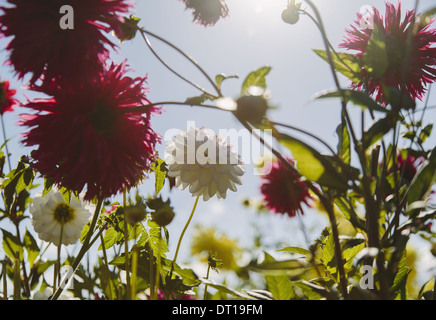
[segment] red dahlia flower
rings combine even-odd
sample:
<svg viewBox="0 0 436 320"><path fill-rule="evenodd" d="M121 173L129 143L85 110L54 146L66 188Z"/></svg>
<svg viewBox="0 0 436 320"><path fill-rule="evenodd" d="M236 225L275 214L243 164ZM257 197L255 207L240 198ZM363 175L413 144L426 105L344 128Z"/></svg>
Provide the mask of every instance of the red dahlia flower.
<svg viewBox="0 0 436 320"><path fill-rule="evenodd" d="M149 170L156 156L155 145L160 139L159 135L151 129L150 114L159 112L159 108L150 107L142 114L125 111L130 108L148 104L144 87L145 78L132 78L125 76L125 63L117 66L113 64L98 79L81 86L55 92L51 99L37 99L29 102L26 106L39 112L33 115L22 115L22 124L32 129L24 135L23 143L28 146L39 146L31 154L34 161L34 167L43 175L51 179L60 186L79 192L86 187L85 199L89 200L97 196L108 197L135 185L144 178L144 173Z"/></svg>
<svg viewBox="0 0 436 320"><path fill-rule="evenodd" d="M182 0L185 4L187 9L192 9L194 18L194 21L205 26L211 26L215 25L218 20L227 16L229 11L227 6L224 0Z"/></svg>
<svg viewBox="0 0 436 320"><path fill-rule="evenodd" d="M372 23L367 23L367 17L358 12L357 16L356 25L347 30L348 35L339 47L357 51L357 55L363 57L367 52L368 44L375 28L383 34L385 38L387 61L386 69L381 76L373 77L363 69L363 74L367 81L367 89L364 81L353 83L352 87L360 90L365 89L371 94L376 94L377 101L386 104L383 92L383 86L393 87L409 94L412 99L421 99L425 93L425 86L436 81L436 48L431 47L436 41L436 29L431 29L430 25L419 21L414 10L408 11L401 22L401 2L395 6L390 3L386 3L385 18L382 17L377 9L373 7ZM372 57L372 59L379 59L379 57Z"/></svg>
<svg viewBox="0 0 436 320"><path fill-rule="evenodd" d="M305 183L301 181L295 173L279 161L271 163L271 172L261 177L265 180L261 186L261 193L263 194L266 207L276 213L284 214L287 213L290 217L294 217L299 212L303 215L302 204L309 205L309 201L311 197L309 193L308 188ZM292 163L294 161L288 160Z"/></svg>
<svg viewBox="0 0 436 320"><path fill-rule="evenodd" d="M7 0L13 7L0 7L4 14L0 16L0 34L6 37L14 37L7 46L9 53L9 59L7 63L13 65L17 74L20 79L29 73L33 74L30 81L33 85L42 75L45 86L55 80L57 84L68 85L83 83L83 79L89 79L99 74L102 70L109 52L105 45L114 46L102 33L114 30L117 26L117 21L123 21L119 14L127 12L131 5L124 3L124 0L68 0L64 1L56 0ZM69 5L73 8L74 28L65 30L60 27L60 21L63 16L60 12L60 8L64 5Z"/></svg>
<svg viewBox="0 0 436 320"><path fill-rule="evenodd" d="M14 99L13 96L18 92L14 89L9 89L9 85L10 85L9 81L2 81L4 82L0 82L0 115L3 115L3 113L13 111L13 107L19 103L18 100Z"/></svg>

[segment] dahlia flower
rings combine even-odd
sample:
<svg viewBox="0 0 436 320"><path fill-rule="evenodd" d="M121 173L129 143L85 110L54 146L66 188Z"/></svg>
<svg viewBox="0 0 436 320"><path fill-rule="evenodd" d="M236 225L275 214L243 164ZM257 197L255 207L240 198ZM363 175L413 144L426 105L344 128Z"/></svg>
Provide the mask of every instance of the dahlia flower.
<svg viewBox="0 0 436 320"><path fill-rule="evenodd" d="M0 115L1 115L6 112L10 112L13 111L13 107L19 103L18 100L14 99L13 96L18 92L14 89L10 89L9 86L10 85L9 81L2 81L4 82L0 82Z"/></svg>
<svg viewBox="0 0 436 320"><path fill-rule="evenodd" d="M197 226L192 240L191 249L191 253L194 255L199 254L203 262L208 262L208 255L203 254L210 251L216 254L216 258L220 259L222 263L221 268L228 270L234 270L237 266L237 262L238 254L242 251L239 247L237 241L229 238L224 234L217 234L216 229L212 228L205 228L201 226Z"/></svg>
<svg viewBox="0 0 436 320"><path fill-rule="evenodd" d="M425 86L436 81L436 49L431 45L436 42L436 29L430 28L430 24L425 24L418 19L414 10L406 12L404 20L401 20L401 5L400 1L396 6L387 2L385 15L384 19L375 7L373 7L373 23L362 23L364 18L361 13L357 13L356 25L347 30L348 34L339 46L346 49L357 51L357 55L363 58L367 52L368 44L375 28L381 32L385 39L387 61L386 70L378 71L383 74L374 78L366 69L362 71L365 81L351 83L352 87L361 90L365 89L371 94L375 94L377 101L386 104L383 88L385 86L396 88L408 94L413 99L421 99L425 93ZM372 59L379 59L379 57L372 57Z"/></svg>
<svg viewBox="0 0 436 320"><path fill-rule="evenodd" d="M109 55L109 50L104 46L114 47L113 43L107 39L103 33L113 31L122 20L121 13L126 13L131 6L123 0L89 0L85 1L77 0L62 1L56 0L7 0L12 7L0 7L4 14L0 16L0 33L5 37L14 37L7 46L9 57L8 63L14 66L17 75L20 79L29 73L33 75L29 81L33 84L43 75L43 85L50 85L55 80L57 84L71 85L96 76L103 68L103 63ZM64 5L69 5L74 9L74 19L73 29L64 29L60 27L61 14L59 9Z"/></svg>
<svg viewBox="0 0 436 320"><path fill-rule="evenodd" d="M205 202L215 195L217 195L218 199L225 198L229 189L233 191L237 191L236 184L241 185L242 181L241 177L245 172L240 157L224 139L205 128L200 129L192 127L187 131L182 130L175 136L174 140L167 143L166 154L165 160L168 165L168 176L175 178L175 185L182 190L189 186L189 190L193 196L202 196Z"/></svg>
<svg viewBox="0 0 436 320"><path fill-rule="evenodd" d="M156 157L155 145L161 137L151 129L151 114L159 112L158 107L149 107L142 113L125 111L127 109L148 104L144 86L145 78L132 78L125 76L127 66L123 63L119 65L112 64L98 79L84 85L67 90L55 90L51 99L37 99L29 102L26 107L40 112L32 115L22 115L22 124L30 128L23 138L24 145L39 147L31 153L34 163L34 167L43 175L49 178L58 185L79 193L86 187L85 199L89 200L95 197L106 198L135 185L143 179L145 171L149 171Z"/></svg>
<svg viewBox="0 0 436 320"><path fill-rule="evenodd" d="M309 201L311 198L308 188L305 183L300 180L297 175L293 172L280 161L276 161L270 163L271 167L268 174L261 176L264 181L261 186L261 192L263 195L263 199L266 207L276 213L287 214L291 217L293 217L299 212L304 215L302 207L303 204L309 205ZM292 164L293 160L288 159Z"/></svg>
<svg viewBox="0 0 436 320"><path fill-rule="evenodd" d="M204 26L211 26L215 25L217 21L221 18L228 16L228 8L224 0L182 0L185 4L187 9L191 9L194 17L193 21L198 23Z"/></svg>
<svg viewBox="0 0 436 320"><path fill-rule="evenodd" d="M81 199L77 200L72 194L68 205L59 191L51 190L44 197L35 197L29 210L32 216L31 222L40 239L49 242L51 242L57 246L60 244L68 245L76 243L79 239L83 228L89 221L91 214ZM62 242L60 242L61 238L61 229L62 231Z"/></svg>

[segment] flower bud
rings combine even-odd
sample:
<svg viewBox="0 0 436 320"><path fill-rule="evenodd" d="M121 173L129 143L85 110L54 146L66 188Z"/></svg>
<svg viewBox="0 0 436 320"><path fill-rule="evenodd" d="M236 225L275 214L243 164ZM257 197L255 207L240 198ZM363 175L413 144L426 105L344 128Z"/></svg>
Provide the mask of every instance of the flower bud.
<svg viewBox="0 0 436 320"><path fill-rule="evenodd" d="M119 42L123 42L126 40L130 40L134 38L138 29L137 24L139 23L140 19L135 17L131 14L129 18L124 17L124 22L118 22L118 23L114 29L114 35L121 41Z"/></svg>
<svg viewBox="0 0 436 320"><path fill-rule="evenodd" d="M250 123L255 125L261 124L265 117L268 106L267 100L263 96L251 95L247 95L241 97L236 101L237 105L236 115L239 119L244 120Z"/></svg>
<svg viewBox="0 0 436 320"><path fill-rule="evenodd" d="M126 219L129 224L133 225L145 219L147 213L144 208L137 206L130 206L125 208Z"/></svg>
<svg viewBox="0 0 436 320"><path fill-rule="evenodd" d="M151 217L152 215L152 220L160 226L162 227L166 226L171 223L175 215L174 211L173 210L170 206L166 206L154 212L152 212Z"/></svg>
<svg viewBox="0 0 436 320"><path fill-rule="evenodd" d="M283 21L290 24L296 24L299 20L299 15L298 11L301 4L295 4L295 1L292 1L282 13L282 15L281 16Z"/></svg>

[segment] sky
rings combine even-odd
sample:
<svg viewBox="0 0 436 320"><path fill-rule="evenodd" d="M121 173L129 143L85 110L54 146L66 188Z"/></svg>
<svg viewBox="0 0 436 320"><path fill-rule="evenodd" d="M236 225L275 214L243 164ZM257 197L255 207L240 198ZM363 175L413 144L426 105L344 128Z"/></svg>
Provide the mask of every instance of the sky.
<svg viewBox="0 0 436 320"><path fill-rule="evenodd" d="M296 25L288 25L281 20L281 13L286 6L287 0L227 0L230 16L207 28L192 22L192 16L180 0L143 0L137 1L133 14L141 19L139 25L173 43L191 56L213 77L218 74L238 75L239 79L227 79L223 85L223 94L237 99L244 77L252 71L264 66L273 67L266 80L271 94L271 103L278 107L267 114L271 119L299 127L321 137L335 149L337 138L334 133L339 120L340 101L332 100L316 102L310 100L319 91L334 88L334 83L328 65L314 54L312 49L323 49L322 39L318 30L309 18L302 16ZM225 200L212 199L206 202L200 201L195 215L182 244L179 260L188 262L190 234L196 224L215 227L230 237L238 240L242 247L251 245L255 234L253 223L259 227L264 236L265 244L305 245L301 224L308 230L312 240L319 235L320 230L327 225L327 219L313 210L307 208L301 220L274 215L259 215L242 205L242 200L251 197L260 199L260 178L255 173L252 163L247 163L242 185L236 193L230 192ZM118 50L112 53L112 59L120 63L126 58L132 70L131 76L148 76L149 98L152 102L165 101L185 101L187 97L199 95L199 91L173 75L152 55L141 37L137 36L134 40L118 43ZM217 132L221 129L243 128L230 113L206 109L183 106L165 106L162 114L153 117L153 128L163 136L170 130L177 129L187 130L187 122L194 121L197 127L205 126ZM374 5L384 13L384 0L314 0L323 19L330 42L337 48L345 34L345 28L352 24L360 8L366 5ZM170 237L170 249L174 250L179 235L187 219L195 200L187 190L168 190L167 184L162 191L163 198L170 197L176 213L175 220L169 225ZM153 47L165 61L186 77L211 90L208 82L188 61L157 40L150 38ZM11 140L9 145L15 160L29 151L20 144L21 128L17 126L19 111L5 115L6 129ZM0 76L1 80L10 79L12 88L20 88L18 99L25 101L25 93L31 98L37 97L23 89L24 84L13 79L12 68L0 64ZM434 0L421 0L417 10L423 12L434 5ZM152 176L140 189L145 193L153 191L154 182ZM415 5L415 0L402 1L403 8L412 9ZM426 113L426 121L435 121L435 110ZM356 120L360 109L350 107L352 118ZM436 93L430 96L429 105L436 105ZM435 145L436 141L434 133L426 145ZM160 154L164 154L165 145L165 140L158 148ZM0 53L0 59L5 61L7 54L3 49ZM0 48L4 48L7 41L0 39ZM321 147L312 140L304 140L316 147ZM341 78L341 86L347 86L345 79ZM427 263L434 263L426 254ZM303 7L308 7L303 0Z"/></svg>

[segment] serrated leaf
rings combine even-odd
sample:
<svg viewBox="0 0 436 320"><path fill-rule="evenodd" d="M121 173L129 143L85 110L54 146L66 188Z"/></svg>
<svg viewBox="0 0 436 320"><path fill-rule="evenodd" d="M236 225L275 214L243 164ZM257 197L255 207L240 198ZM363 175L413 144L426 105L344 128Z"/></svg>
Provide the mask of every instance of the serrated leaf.
<svg viewBox="0 0 436 320"><path fill-rule="evenodd" d="M243 83L241 90L241 94L242 96L247 94L247 90L252 86L262 87L260 88L266 89L267 85L266 84L266 76L268 75L272 68L267 66L260 68L259 69L252 72L246 77Z"/></svg>
<svg viewBox="0 0 436 320"><path fill-rule="evenodd" d="M435 183L436 177L436 148L434 148L431 153L428 160L421 167L414 177L411 183L407 192L407 203L410 204L417 201L421 200L425 200L425 198L429 193L433 184Z"/></svg>
<svg viewBox="0 0 436 320"><path fill-rule="evenodd" d="M165 163L163 159L158 158L155 165L154 169L155 177L155 195L157 196L162 189L164 185L166 176L166 173L168 170Z"/></svg>
<svg viewBox="0 0 436 320"><path fill-rule="evenodd" d="M337 148L338 150L338 155L345 164L350 164L351 160L351 142L349 133L348 128L344 120L337 128L336 131L337 134L339 139Z"/></svg>
<svg viewBox="0 0 436 320"><path fill-rule="evenodd" d="M40 250L38 246L36 241L30 232L26 229L26 231L24 237L24 244L27 254L27 259L31 268L32 268L35 260L39 254Z"/></svg>
<svg viewBox="0 0 436 320"><path fill-rule="evenodd" d="M290 285L300 288L305 296L310 300L319 300L323 298L326 293L326 289L322 287L309 282L304 280L299 280L301 281L292 281Z"/></svg>
<svg viewBox="0 0 436 320"><path fill-rule="evenodd" d="M351 102L355 105L359 106L363 109L367 109L371 110L386 113L390 111L384 107L380 105L375 101L366 93L362 91L353 90L349 89L343 89L341 90L331 90L323 91L315 95L312 99L314 100L318 99L335 98L343 98Z"/></svg>
<svg viewBox="0 0 436 320"><path fill-rule="evenodd" d="M303 248L295 247L293 247L289 246L284 248L276 251L281 252L290 252L300 254L306 256L311 255L311 252L308 250Z"/></svg>
<svg viewBox="0 0 436 320"><path fill-rule="evenodd" d="M0 229L2 231L3 237L3 248L6 254L9 258L13 260L17 257L21 262L23 259L23 247L20 240L15 236L9 232L3 229ZM18 254L18 257L15 255Z"/></svg>
<svg viewBox="0 0 436 320"><path fill-rule="evenodd" d="M267 285L268 290L272 293L274 299L277 300L289 300L294 297L294 293L288 276L282 275L278 275L280 276L265 276L265 280Z"/></svg>
<svg viewBox="0 0 436 320"><path fill-rule="evenodd" d="M379 78L384 75L388 67L388 58L386 48L386 41L385 36L382 30L375 24L373 30L366 49L363 55L362 60L366 71L370 77L375 78Z"/></svg>
<svg viewBox="0 0 436 320"><path fill-rule="evenodd" d="M391 115L387 115L386 117L378 120L374 120L370 127L365 133L363 144L364 149L368 149L370 147L378 141L392 129L394 128L395 122Z"/></svg>
<svg viewBox="0 0 436 320"><path fill-rule="evenodd" d="M105 247L106 250L110 248L122 239L123 235L119 232L118 232L112 227L111 227L106 230L104 235L103 240ZM98 249L98 250L102 250L102 246L101 243Z"/></svg>
<svg viewBox="0 0 436 320"><path fill-rule="evenodd" d="M214 288L220 291L231 295L237 298L242 299L240 298L247 300L256 300L255 298L244 293L228 287L222 284L216 283L215 281L207 279L201 279L201 282L206 285L210 287Z"/></svg>
<svg viewBox="0 0 436 320"><path fill-rule="evenodd" d="M347 182L343 176L339 174L326 157L322 155L316 150L305 143L299 140L282 133L279 133L278 138L281 143L290 150L297 163L298 171L309 180L324 186L333 188L339 191L344 191L348 189L348 185Z"/></svg>
<svg viewBox="0 0 436 320"><path fill-rule="evenodd" d="M345 53L333 53L332 56L333 63L336 71L340 73L346 77L353 82L357 83L362 81L363 77L361 73L361 64L359 59L356 55ZM328 63L329 61L327 54L325 50L313 50L318 56Z"/></svg>

